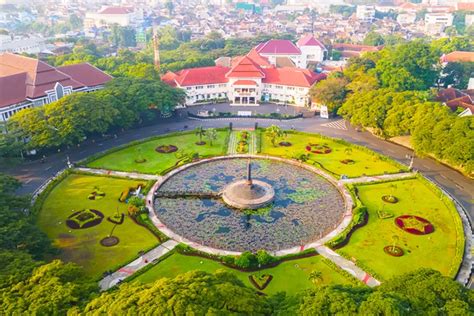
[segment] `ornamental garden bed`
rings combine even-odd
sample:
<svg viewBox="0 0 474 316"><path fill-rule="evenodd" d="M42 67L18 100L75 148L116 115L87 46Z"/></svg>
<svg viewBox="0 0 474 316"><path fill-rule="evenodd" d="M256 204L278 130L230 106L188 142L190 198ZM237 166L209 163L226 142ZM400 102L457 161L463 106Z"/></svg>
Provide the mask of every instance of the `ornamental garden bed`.
<svg viewBox="0 0 474 316"><path fill-rule="evenodd" d="M355 161L351 159L346 159L339 161L343 164L347 165L351 165L355 163Z"/></svg>
<svg viewBox="0 0 474 316"><path fill-rule="evenodd" d="M273 279L273 276L269 274L260 274L258 275L253 274L249 275L249 280L251 284L259 290L261 291L265 289Z"/></svg>
<svg viewBox="0 0 474 316"><path fill-rule="evenodd" d="M205 145L207 143L204 141L199 141L195 143L196 145L201 146Z"/></svg>
<svg viewBox="0 0 474 316"><path fill-rule="evenodd" d="M398 203L398 201L399 201L397 197L392 195L384 195L383 197L382 195L382 200L385 202L393 204Z"/></svg>
<svg viewBox="0 0 474 316"><path fill-rule="evenodd" d="M332 152L332 150L328 145L324 144L313 143L309 143L305 148L306 150L312 153L319 154L328 154Z"/></svg>
<svg viewBox="0 0 474 316"><path fill-rule="evenodd" d="M172 153L177 151L178 149L178 147L174 145L163 145L156 147L156 149L155 150L160 153Z"/></svg>
<svg viewBox="0 0 474 316"><path fill-rule="evenodd" d="M100 244L105 247L111 247L117 245L119 242L120 241L118 237L114 236L109 236L100 240Z"/></svg>
<svg viewBox="0 0 474 316"><path fill-rule="evenodd" d="M395 223L398 227L407 232L411 234L418 235L424 235L432 233L434 230L434 226L427 220L419 216L413 215L403 215L395 218Z"/></svg>
<svg viewBox="0 0 474 316"><path fill-rule="evenodd" d="M103 220L104 216L100 211L92 209L85 209L80 211L76 212L69 216L67 220L66 219L66 224L69 228L74 229L84 229L96 226L100 224Z"/></svg>
<svg viewBox="0 0 474 316"><path fill-rule="evenodd" d="M287 141L283 141L279 142L279 145L284 147L288 147L292 146L292 143Z"/></svg>
<svg viewBox="0 0 474 316"><path fill-rule="evenodd" d="M97 188L95 188L94 191L91 192L88 197L89 200L98 200L104 198L106 194L99 189Z"/></svg>
<svg viewBox="0 0 474 316"><path fill-rule="evenodd" d="M389 255L395 257L400 257L404 255L404 253L403 249L397 246L395 246L391 245L393 246L388 246L384 247L384 252Z"/></svg>

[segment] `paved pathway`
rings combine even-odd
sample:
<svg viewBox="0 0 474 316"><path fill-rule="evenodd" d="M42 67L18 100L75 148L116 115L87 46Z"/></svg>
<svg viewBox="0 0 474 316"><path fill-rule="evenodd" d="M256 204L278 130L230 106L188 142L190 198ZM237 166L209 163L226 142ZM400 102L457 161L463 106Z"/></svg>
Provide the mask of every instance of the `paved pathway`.
<svg viewBox="0 0 474 316"><path fill-rule="evenodd" d="M173 240L169 240L164 243L160 245L141 256L130 263L122 267L110 275L102 279L99 283L100 289L103 291L107 290L116 285L123 280L136 272L146 266L153 263L156 260L173 249L178 243Z"/></svg>
<svg viewBox="0 0 474 316"><path fill-rule="evenodd" d="M132 172L127 172L115 171L103 169L97 169L91 168L79 167L74 169L76 169L76 170L89 173L100 175L116 176L120 177L136 179L143 180L160 180L163 178L162 176Z"/></svg>
<svg viewBox="0 0 474 316"><path fill-rule="evenodd" d="M366 272L359 268L355 263L351 261L346 259L327 247L321 245L322 246L315 247L319 254L335 263L337 265L342 269L348 272L355 277L363 282L370 287L374 287L380 285L381 283Z"/></svg>
<svg viewBox="0 0 474 316"><path fill-rule="evenodd" d="M351 183L360 183L373 182L389 180L394 179L398 179L409 178L415 176L415 174L410 172L405 172L407 173L402 173L390 174L375 176L367 176L355 178L345 179L340 179L339 182L344 184Z"/></svg>
<svg viewBox="0 0 474 316"><path fill-rule="evenodd" d="M239 131L232 131L229 138L228 149L227 153L230 155L237 154L237 145L238 141Z"/></svg>
<svg viewBox="0 0 474 316"><path fill-rule="evenodd" d="M252 155L258 154L257 153L257 136L256 132L250 132L250 136L248 153Z"/></svg>
<svg viewBox="0 0 474 316"><path fill-rule="evenodd" d="M320 126L327 127L342 130L347 130L347 127L344 119L339 119L341 120L338 120L323 124Z"/></svg>

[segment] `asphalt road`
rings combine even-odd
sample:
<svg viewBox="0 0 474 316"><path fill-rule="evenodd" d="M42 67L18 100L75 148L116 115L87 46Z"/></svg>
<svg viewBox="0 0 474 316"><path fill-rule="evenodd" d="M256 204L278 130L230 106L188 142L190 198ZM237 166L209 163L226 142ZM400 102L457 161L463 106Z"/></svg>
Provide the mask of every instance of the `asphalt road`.
<svg viewBox="0 0 474 316"><path fill-rule="evenodd" d="M341 138L353 143L365 146L380 153L393 158L405 164L410 163L406 156L413 153L410 149L380 139L367 132L358 132L346 122L347 129L323 126L329 122L333 122L336 120L327 120L316 117L289 121L277 121L250 119L212 120L204 121L189 120L183 115L178 120L164 122L154 125L126 131L108 139L89 140L77 147L48 156L45 162L35 161L26 162L16 166L0 165L0 171L13 175L22 181L23 186L17 193L26 194L32 193L48 179L66 166L66 157L69 156L72 162L81 160L93 154L136 140L173 131L192 129L200 125L207 127L226 127L232 121L234 128L253 127L256 121L261 128L275 123L285 129L293 128L303 131L321 133L328 136ZM464 176L460 173L430 158L415 158L414 168L433 181L452 195L462 204L467 211L472 224L474 217L473 205L474 193L474 181Z"/></svg>

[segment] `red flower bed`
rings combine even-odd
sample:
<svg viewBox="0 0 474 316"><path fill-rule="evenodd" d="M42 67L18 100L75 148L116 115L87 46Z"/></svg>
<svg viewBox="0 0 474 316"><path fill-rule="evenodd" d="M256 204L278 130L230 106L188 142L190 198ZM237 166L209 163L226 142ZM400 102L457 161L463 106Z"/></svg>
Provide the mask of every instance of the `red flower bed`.
<svg viewBox="0 0 474 316"><path fill-rule="evenodd" d="M419 235L424 235L432 233L434 230L434 226L427 220L421 217L413 215L403 215L395 218L395 223L398 227L407 232L412 234Z"/></svg>
<svg viewBox="0 0 474 316"><path fill-rule="evenodd" d="M328 146L327 145L313 144L310 143L305 147L307 151L317 154L327 154L332 152L332 149Z"/></svg>

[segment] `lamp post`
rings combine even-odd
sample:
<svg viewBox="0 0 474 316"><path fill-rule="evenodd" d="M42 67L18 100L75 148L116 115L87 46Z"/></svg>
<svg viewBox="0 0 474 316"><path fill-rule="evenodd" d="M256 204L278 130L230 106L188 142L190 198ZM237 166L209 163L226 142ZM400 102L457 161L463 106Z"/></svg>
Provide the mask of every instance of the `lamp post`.
<svg viewBox="0 0 474 316"><path fill-rule="evenodd" d="M407 159L410 159L409 167L409 171L412 171L414 162L415 155L414 151L412 155L408 154L406 156Z"/></svg>

